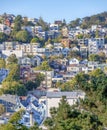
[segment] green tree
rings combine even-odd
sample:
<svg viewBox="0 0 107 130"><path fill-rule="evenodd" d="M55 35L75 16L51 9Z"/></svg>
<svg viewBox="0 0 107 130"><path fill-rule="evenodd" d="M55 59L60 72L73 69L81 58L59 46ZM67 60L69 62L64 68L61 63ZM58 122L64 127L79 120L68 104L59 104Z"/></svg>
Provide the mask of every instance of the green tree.
<svg viewBox="0 0 107 130"><path fill-rule="evenodd" d="M22 18L22 16L21 15L17 15L14 21L14 26L13 31L17 32L21 30Z"/></svg>
<svg viewBox="0 0 107 130"><path fill-rule="evenodd" d="M40 129L37 123L34 123L34 126L30 127L30 129L28 130L42 130L41 127Z"/></svg>
<svg viewBox="0 0 107 130"><path fill-rule="evenodd" d="M98 52L99 60L100 63L105 63L106 61L106 56L104 52L100 52L99 54Z"/></svg>
<svg viewBox="0 0 107 130"><path fill-rule="evenodd" d="M1 115L5 112L5 108L4 105L0 104L0 115Z"/></svg>
<svg viewBox="0 0 107 130"><path fill-rule="evenodd" d="M24 110L20 110L20 111L14 113L9 120L8 123L1 126L0 125L0 130L29 130L27 127L21 124L19 123L21 122L19 122L22 117L23 113L24 115Z"/></svg>
<svg viewBox="0 0 107 130"><path fill-rule="evenodd" d="M48 24L44 21L42 17L40 17L38 23L36 23L40 26L42 26L43 30L46 31L49 29L48 26Z"/></svg>
<svg viewBox="0 0 107 130"><path fill-rule="evenodd" d="M41 65L36 67L35 70L39 70L50 71L52 70L49 65L48 61L43 61Z"/></svg>
<svg viewBox="0 0 107 130"><path fill-rule="evenodd" d="M0 33L0 42L2 42L6 41L8 37L5 33L1 32Z"/></svg>
<svg viewBox="0 0 107 130"><path fill-rule="evenodd" d="M82 19L78 18L75 20L71 21L69 26L71 27L75 27L80 26L80 22L81 20Z"/></svg>
<svg viewBox="0 0 107 130"><path fill-rule="evenodd" d="M79 39L83 39L84 35L82 34L78 34L77 37Z"/></svg>
<svg viewBox="0 0 107 130"><path fill-rule="evenodd" d="M35 83L31 81L28 81L25 85L27 90L29 91L33 90L34 87L35 89Z"/></svg>
<svg viewBox="0 0 107 130"><path fill-rule="evenodd" d="M76 58L80 60L81 59L81 55L79 51L71 51L68 56L70 58Z"/></svg>
<svg viewBox="0 0 107 130"><path fill-rule="evenodd" d="M44 79L45 78L44 74L39 73L36 77L35 82L35 88L39 87L41 83Z"/></svg>
<svg viewBox="0 0 107 130"><path fill-rule="evenodd" d="M4 59L0 58L0 68L5 68L6 67L6 63Z"/></svg>
<svg viewBox="0 0 107 130"><path fill-rule="evenodd" d="M23 30L24 31L20 31L16 33L16 40L18 40L20 42L26 42L24 43L29 42L31 41L31 36L27 31Z"/></svg>
<svg viewBox="0 0 107 130"><path fill-rule="evenodd" d="M9 123L5 124L0 126L0 130L17 130L13 124Z"/></svg>
<svg viewBox="0 0 107 130"><path fill-rule="evenodd" d="M83 111L81 113L81 110L77 109L73 106L71 107L68 103L66 97L62 97L61 102L60 100L59 107L57 109L53 109L51 113L52 114L51 117L46 119L44 123L45 126L50 130L56 130L54 129L61 130L88 130L86 129L91 130L101 130L103 127L101 122L98 117L98 116L95 115L89 112Z"/></svg>
<svg viewBox="0 0 107 130"><path fill-rule="evenodd" d="M31 39L31 43L36 43L40 42L39 38L37 37L35 37Z"/></svg>
<svg viewBox="0 0 107 130"><path fill-rule="evenodd" d="M99 61L99 57L98 54L90 54L89 56L89 60L92 61Z"/></svg>
<svg viewBox="0 0 107 130"><path fill-rule="evenodd" d="M22 16L21 15L17 15L14 21L14 26L10 36L10 39L13 40L11 41L16 40L16 35L18 31L21 31L22 20Z"/></svg>
<svg viewBox="0 0 107 130"><path fill-rule="evenodd" d="M8 57L7 62L8 60L8 64L13 64L13 63L17 64L18 62L18 60L15 54L12 54Z"/></svg>

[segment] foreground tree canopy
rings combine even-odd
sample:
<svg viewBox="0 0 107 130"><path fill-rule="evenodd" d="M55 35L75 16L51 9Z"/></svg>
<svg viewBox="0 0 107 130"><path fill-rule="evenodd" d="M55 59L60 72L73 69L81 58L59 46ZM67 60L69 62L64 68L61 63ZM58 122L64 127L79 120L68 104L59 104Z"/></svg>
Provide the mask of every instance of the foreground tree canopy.
<svg viewBox="0 0 107 130"><path fill-rule="evenodd" d="M85 91L86 95L86 96L85 100L81 101L80 105L79 103L79 108L86 111L90 111L89 112L94 114L97 115L100 120L103 124L103 126L107 126L107 116L106 118L107 110L107 76L102 70L98 69L97 69L93 71L88 74L81 73L77 75L70 81L63 84L59 84L59 86L57 87L59 87L64 91L69 91L73 90L78 89Z"/></svg>
<svg viewBox="0 0 107 130"><path fill-rule="evenodd" d="M103 126L101 122L98 117L98 116L95 115L87 111L82 111L77 108L78 109L75 109L68 104L66 99L64 96L59 104L59 107L57 108L51 108L50 113L51 111L51 118L47 118L44 123L44 125L48 127L48 130L100 130L104 127Z"/></svg>

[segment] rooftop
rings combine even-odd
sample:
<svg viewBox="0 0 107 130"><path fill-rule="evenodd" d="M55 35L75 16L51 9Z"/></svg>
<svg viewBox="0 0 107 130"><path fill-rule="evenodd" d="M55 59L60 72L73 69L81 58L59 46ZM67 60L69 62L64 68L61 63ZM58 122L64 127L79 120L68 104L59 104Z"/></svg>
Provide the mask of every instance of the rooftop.
<svg viewBox="0 0 107 130"><path fill-rule="evenodd" d="M66 98L77 98L81 96L85 96L85 93L81 91L73 91L71 92L47 92L47 97L50 98L61 98L62 96L66 96Z"/></svg>

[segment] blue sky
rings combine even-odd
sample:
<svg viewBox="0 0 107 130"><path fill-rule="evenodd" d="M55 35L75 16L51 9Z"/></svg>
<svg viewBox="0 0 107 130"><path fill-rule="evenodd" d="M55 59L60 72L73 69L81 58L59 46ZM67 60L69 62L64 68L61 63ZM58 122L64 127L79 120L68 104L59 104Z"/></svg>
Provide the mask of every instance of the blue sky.
<svg viewBox="0 0 107 130"><path fill-rule="evenodd" d="M44 20L48 22L54 22L54 20L61 20L65 18L67 22L68 22L75 19L79 17L80 18L87 16L89 16L93 14L96 14L102 12L107 11L107 0L1 0L0 3L0 14L3 14L4 12L13 14L18 15L16 14L21 14L23 16L27 16L31 18L39 18L40 16L43 17Z"/></svg>

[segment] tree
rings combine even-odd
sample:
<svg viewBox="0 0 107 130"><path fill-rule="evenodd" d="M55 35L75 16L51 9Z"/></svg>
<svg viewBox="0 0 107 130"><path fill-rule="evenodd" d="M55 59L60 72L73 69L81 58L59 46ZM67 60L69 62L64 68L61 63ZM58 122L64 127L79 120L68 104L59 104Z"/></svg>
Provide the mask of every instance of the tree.
<svg viewBox="0 0 107 130"><path fill-rule="evenodd" d="M0 130L17 130L13 124L9 123L5 124L0 126Z"/></svg>
<svg viewBox="0 0 107 130"><path fill-rule="evenodd" d="M46 22L44 21L42 17L40 17L38 23L36 23L40 26L42 26L43 30L46 31L48 30L48 26Z"/></svg>
<svg viewBox="0 0 107 130"><path fill-rule="evenodd" d="M17 15L14 21L14 26L10 36L12 41L15 40L16 40L16 35L18 31L21 31L22 20L22 16L21 15Z"/></svg>
<svg viewBox="0 0 107 130"><path fill-rule="evenodd" d="M28 130L42 130L41 127L40 129L37 123L34 123L34 126L30 127L30 129Z"/></svg>
<svg viewBox="0 0 107 130"><path fill-rule="evenodd" d="M50 71L52 70L49 65L48 61L43 61L41 65L36 67L35 70L39 70Z"/></svg>
<svg viewBox="0 0 107 130"><path fill-rule="evenodd" d="M76 58L80 60L81 59L81 55L79 51L71 51L68 56L68 57L72 58Z"/></svg>
<svg viewBox="0 0 107 130"><path fill-rule="evenodd" d="M62 25L62 27L65 26L66 26L66 21L67 20L63 19L61 27Z"/></svg>
<svg viewBox="0 0 107 130"><path fill-rule="evenodd" d="M44 74L39 73L36 77L35 82L35 88L39 87L41 83L44 79L45 78Z"/></svg>
<svg viewBox="0 0 107 130"><path fill-rule="evenodd" d="M82 34L78 34L77 37L79 39L83 39L84 35Z"/></svg>
<svg viewBox="0 0 107 130"><path fill-rule="evenodd" d="M20 42L26 42L24 43L29 42L30 42L31 38L31 36L27 31L23 30L24 31L20 31L16 33L16 40L18 40Z"/></svg>
<svg viewBox="0 0 107 130"><path fill-rule="evenodd" d="M6 63L4 59L0 58L0 68L5 68L6 67Z"/></svg>
<svg viewBox="0 0 107 130"><path fill-rule="evenodd" d="M1 103L0 105L0 115L1 115L5 112L5 108Z"/></svg>
<svg viewBox="0 0 107 130"><path fill-rule="evenodd" d="M36 43L40 42L39 38L37 37L35 37L31 39L31 43Z"/></svg>
<svg viewBox="0 0 107 130"><path fill-rule="evenodd" d="M17 15L14 21L14 26L13 31L17 32L21 30L22 18L22 16L21 15Z"/></svg>
<svg viewBox="0 0 107 130"><path fill-rule="evenodd" d="M11 81L13 80L9 81L4 81L2 84L3 88L1 88L2 92L6 94L13 94L13 95L17 94L19 96L26 96L27 95L27 91L24 85L16 81Z"/></svg>
<svg viewBox="0 0 107 130"><path fill-rule="evenodd" d="M90 54L89 56L89 60L92 61L99 61L99 57L98 54Z"/></svg>
<svg viewBox="0 0 107 130"><path fill-rule="evenodd" d="M9 124L10 123L14 126L16 130L28 130L28 128L20 123L20 121L24 113L24 110L23 109L19 110L19 111L14 113L9 120Z"/></svg>
<svg viewBox="0 0 107 130"><path fill-rule="evenodd" d="M99 60L100 63L105 63L106 61L106 56L104 52L100 52L99 54L98 52Z"/></svg>
<svg viewBox="0 0 107 130"><path fill-rule="evenodd" d="M12 54L8 57L7 62L8 60L8 64L13 64L13 63L17 64L18 60L15 54Z"/></svg>
<svg viewBox="0 0 107 130"><path fill-rule="evenodd" d="M16 90L16 94L19 96L26 96L27 94L27 90L23 84L18 84L20 85L16 86L17 87L13 89Z"/></svg>
<svg viewBox="0 0 107 130"><path fill-rule="evenodd" d="M70 22L70 25L71 27L75 27L80 26L80 22L81 20L82 19L78 18L75 20Z"/></svg>
<svg viewBox="0 0 107 130"><path fill-rule="evenodd" d="M89 112L83 111L81 113L81 110L77 109L73 106L71 107L68 103L66 97L62 97L61 102L60 100L59 107L56 109L52 109L52 110L51 114L52 113L51 117L46 119L44 123L45 126L48 127L49 130L88 130L86 129L91 130L99 130L103 128L102 123L99 119L98 116L95 115Z"/></svg>
<svg viewBox="0 0 107 130"><path fill-rule="evenodd" d="M27 90L29 91L33 90L34 87L35 89L35 83L31 81L28 81L25 85Z"/></svg>
<svg viewBox="0 0 107 130"><path fill-rule="evenodd" d="M12 80L17 81L20 79L20 69L18 64L9 64L7 67L9 70L10 71L8 75L5 80L6 81L14 81Z"/></svg>
<svg viewBox="0 0 107 130"><path fill-rule="evenodd" d="M21 119L23 114L24 114L24 110L22 109L18 111L13 114L10 119L9 122L13 124L18 124L20 119Z"/></svg>
<svg viewBox="0 0 107 130"><path fill-rule="evenodd" d="M8 37L7 36L5 33L1 32L0 33L0 42L2 42L6 41Z"/></svg>

